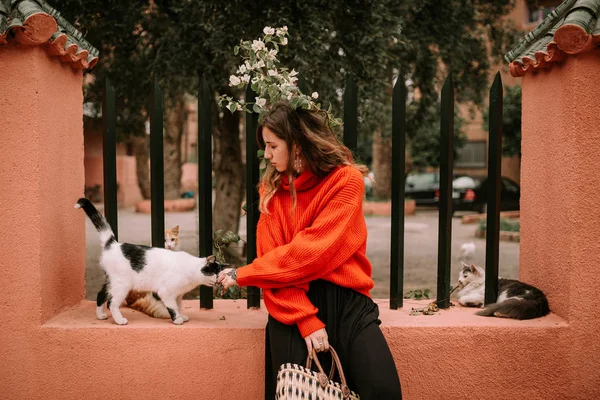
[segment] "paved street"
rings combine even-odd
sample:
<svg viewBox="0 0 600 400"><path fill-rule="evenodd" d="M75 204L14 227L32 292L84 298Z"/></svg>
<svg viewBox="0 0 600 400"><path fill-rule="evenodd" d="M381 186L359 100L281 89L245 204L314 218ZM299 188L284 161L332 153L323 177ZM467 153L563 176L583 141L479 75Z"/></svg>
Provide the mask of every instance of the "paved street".
<svg viewBox="0 0 600 400"><path fill-rule="evenodd" d="M415 216L407 216L405 226L405 291L428 288L435 292L437 271L437 247L438 215L437 210L419 209ZM391 225L389 217L367 217L368 233L367 254L373 265L373 276L376 286L372 292L373 297L384 298L389 296L390 233ZM120 209L119 214L119 241L149 245L151 241L151 228L149 215L136 213L131 209ZM455 282L461 262L458 257L460 247L464 242L474 241L477 248L474 258L476 264L483 265L485 261L485 240L474 237L476 224L462 225L459 218L454 218L452 233L452 282ZM86 238L87 246L86 269L86 298L94 299L102 284L103 276L98 265L100 249L97 232L86 217ZM195 212L165 213L165 227L180 224L181 249L197 255L198 242L197 237L197 217ZM519 256L519 244L512 242L500 242L500 276L508 278L518 278ZM245 217L242 217L240 231L245 233Z"/></svg>

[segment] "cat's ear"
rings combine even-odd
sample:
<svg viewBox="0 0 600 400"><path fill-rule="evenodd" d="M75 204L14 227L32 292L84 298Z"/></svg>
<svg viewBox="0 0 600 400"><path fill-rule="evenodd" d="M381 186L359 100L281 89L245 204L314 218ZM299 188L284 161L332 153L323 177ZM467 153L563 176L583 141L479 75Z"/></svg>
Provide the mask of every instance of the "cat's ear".
<svg viewBox="0 0 600 400"><path fill-rule="evenodd" d="M216 261L216 257L214 255L210 255L206 257L206 260L207 264L214 264Z"/></svg>
<svg viewBox="0 0 600 400"><path fill-rule="evenodd" d="M466 264L465 262L461 261L461 262L463 269L470 269L470 265Z"/></svg>
<svg viewBox="0 0 600 400"><path fill-rule="evenodd" d="M177 225L172 228L172 233L177 234L179 233L179 225Z"/></svg>
<svg viewBox="0 0 600 400"><path fill-rule="evenodd" d="M479 273L478 269L477 268L474 264L471 264L469 268L472 273L476 275L480 274Z"/></svg>

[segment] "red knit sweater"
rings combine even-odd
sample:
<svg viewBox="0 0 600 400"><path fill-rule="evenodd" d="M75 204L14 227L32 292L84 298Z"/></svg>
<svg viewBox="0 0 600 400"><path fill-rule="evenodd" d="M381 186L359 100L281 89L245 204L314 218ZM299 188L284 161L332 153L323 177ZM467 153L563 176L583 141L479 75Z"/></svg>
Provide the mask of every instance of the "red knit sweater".
<svg viewBox="0 0 600 400"><path fill-rule="evenodd" d="M262 213L257 226L257 257L252 263L237 270L237 281L240 286L256 286L264 289L264 302L270 314L277 320L286 324L297 324L303 338L325 326L316 316L317 308L311 303L306 294L310 282L317 279L323 279L344 287L351 288L369 297L373 284L371 277L372 267L366 256L367 231L362 206L364 187L362 175L355 167L343 166L336 169L323 178L318 178L307 169L294 182L297 198L296 208L292 208L292 199L287 181L283 181L282 189L278 190L268 205L269 213Z"/></svg>

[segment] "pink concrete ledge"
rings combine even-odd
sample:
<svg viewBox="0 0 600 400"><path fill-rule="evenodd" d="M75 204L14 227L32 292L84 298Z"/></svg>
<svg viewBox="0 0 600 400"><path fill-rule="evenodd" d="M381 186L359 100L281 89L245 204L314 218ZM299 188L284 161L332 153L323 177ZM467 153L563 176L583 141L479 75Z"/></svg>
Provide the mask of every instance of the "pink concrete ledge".
<svg viewBox="0 0 600 400"><path fill-rule="evenodd" d="M152 318L138 311L123 307L121 309L122 315L129 320L128 325L122 326L115 324L109 311L107 311L108 320L97 320L95 313L96 303L92 301L83 301L76 307L61 313L47 322L43 326L47 328L89 328L126 329L144 328L163 329L180 329L225 328L264 329L267 321L267 312L264 306L258 310L247 310L246 305L246 300L215 300L215 308L211 310L199 310L199 301L185 300L183 303L184 313L190 317L189 321L179 326L172 323L170 319L160 319Z"/></svg>
<svg viewBox="0 0 600 400"><path fill-rule="evenodd" d="M403 308L398 310L389 310L389 300L378 299L374 301L379 305L382 327L390 327L394 328L407 327L454 327L458 328L469 327L475 327L485 329L492 328L515 327L520 327L526 329L565 327L569 324L557 315L552 313L542 318L521 321L512 319L502 318L490 318L474 315L478 308L463 307L454 302L456 305L433 315L424 315L412 316L410 313L412 308L418 309L426 307L432 300L404 300Z"/></svg>
<svg viewBox="0 0 600 400"><path fill-rule="evenodd" d="M180 326L174 325L169 319L156 319L134 310L122 307L122 312L129 322L127 326L117 326L108 311L108 320L97 320L95 314L95 301L83 301L76 307L61 313L44 324L44 328L87 328L126 329L142 328L165 329L210 329L214 328L233 329L237 328L250 329L264 329L267 319L267 312L263 304L260 310L247 310L245 300L215 300L214 309L210 310L199 309L199 302L194 300L185 300L184 305L184 313L191 317L189 321ZM545 317L532 320L521 321L512 319L498 318L488 318L475 315L477 308L470 308L457 305L434 315L422 315L414 316L410 315L411 309L426 307L430 300L404 300L404 308L397 310L389 310L389 300L381 299L376 299L380 312L383 327L395 328L410 327L474 327L483 328L520 327L526 329L566 327L568 323L556 315L552 313Z"/></svg>
<svg viewBox="0 0 600 400"><path fill-rule="evenodd" d="M128 326L117 326L111 319L100 321L95 318L95 302L85 301L47 321L35 335L38 351L26 356L38 370L27 372L27 380L32 379L40 386L28 386L20 379L13 380L8 392L32 394L40 387L47 398L77 399L102 394L102 398L191 398L214 399L229 398L262 399L264 365L264 329L267 318L265 309L247 311L245 301L216 300L214 310L199 310L197 301L184 301L184 309L192 320L179 327L166 320L154 319L133 310L124 309L123 313L129 320ZM568 363L570 333L569 324L554 314L539 319L524 321L474 316L475 309L458 306L431 316L410 316L410 308L423 308L429 301L405 300L404 309L391 311L387 300L376 300L380 307L383 332L395 359L405 399L493 399L497 398L532 399L569 398L570 369ZM7 363L23 363L23 352L8 355ZM32 362L40 358L44 363ZM97 378L100 371L103 379Z"/></svg>

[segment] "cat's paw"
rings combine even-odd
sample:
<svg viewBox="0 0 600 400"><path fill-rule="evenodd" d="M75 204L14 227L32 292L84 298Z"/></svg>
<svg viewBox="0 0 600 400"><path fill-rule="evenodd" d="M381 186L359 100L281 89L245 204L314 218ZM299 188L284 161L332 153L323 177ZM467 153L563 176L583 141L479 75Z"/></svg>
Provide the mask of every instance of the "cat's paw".
<svg viewBox="0 0 600 400"><path fill-rule="evenodd" d="M119 325L125 325L129 322L128 321L126 318L122 317L123 318L119 318L115 319L115 322Z"/></svg>
<svg viewBox="0 0 600 400"><path fill-rule="evenodd" d="M107 315L101 308L97 308L96 313L98 321L99 320L106 320L108 318Z"/></svg>
<svg viewBox="0 0 600 400"><path fill-rule="evenodd" d="M181 313L181 317L185 323L186 322L189 321L190 317L189 319L189 316L182 314Z"/></svg>
<svg viewBox="0 0 600 400"><path fill-rule="evenodd" d="M173 323L177 325L182 325L184 323L184 319L180 316L173 320Z"/></svg>

